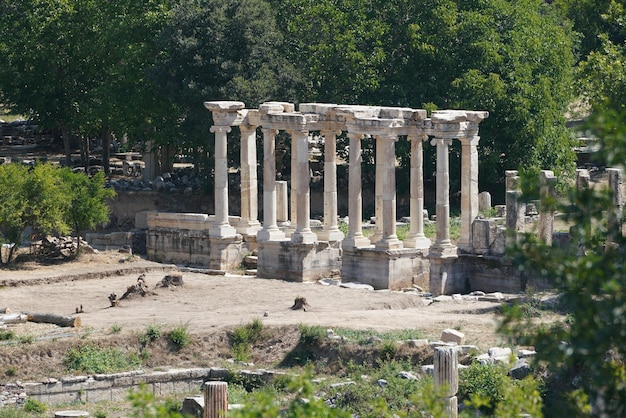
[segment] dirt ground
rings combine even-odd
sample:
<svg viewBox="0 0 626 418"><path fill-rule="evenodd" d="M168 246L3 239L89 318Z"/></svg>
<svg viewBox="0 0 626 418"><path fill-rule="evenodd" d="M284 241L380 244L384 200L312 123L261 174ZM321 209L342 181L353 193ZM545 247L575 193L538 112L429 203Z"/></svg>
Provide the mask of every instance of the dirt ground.
<svg viewBox="0 0 626 418"><path fill-rule="evenodd" d="M438 337L443 329L449 327L463 328L470 342L491 344L495 343L494 328L496 317L492 314L477 314L494 307L491 302L461 301L435 303L426 307L423 298L414 293L352 289L308 283L297 283L234 275L216 276L199 273L183 272L184 287L171 289L156 289L156 284L164 277L171 266L140 260L120 263L126 256L112 251L88 256L83 261L54 266L29 266L26 270L0 271L0 280L5 286L0 292L0 306L9 308L14 312L27 311L72 315L81 304L85 313L80 314L82 325L98 331L110 329L115 323L125 329L143 329L150 324L188 324L193 332L206 333L218 328L236 326L260 317L266 325L304 324L382 330L416 328L432 339ZM139 271L146 269L145 280L156 295L122 301L119 307L111 308L107 296L114 292L120 297L129 285L134 285L140 273L125 274L128 269ZM307 311L295 311L290 309L296 296L304 296L310 305ZM33 280L39 284L29 285ZM20 284L12 287L11 282Z"/></svg>
<svg viewBox="0 0 626 418"><path fill-rule="evenodd" d="M445 328L454 328L465 333L467 342L486 349L500 342L496 332L496 304L489 302L467 301L437 302L425 307L423 298L415 293L349 289L312 283L296 283L233 275L217 276L200 273L183 272L184 287L172 289L156 288L156 284L170 271L178 269L174 266L155 263L136 257L131 260L124 254L112 251L83 256L79 261L44 265L32 262L20 264L20 269L0 269L0 307L8 307L13 312L33 312L80 316L82 325L79 329L61 328L56 326L28 323L12 327L18 336L32 336L38 349L26 348L23 352L14 348L15 359L5 350L0 360L0 374L2 363L22 365L21 379L28 379L27 360L42 361L42 357L56 357L52 352L72 345L78 334L92 338L112 336L112 329L122 330L114 344L131 344L151 325L157 325L165 329L185 325L200 345L199 350L207 350L213 341L223 341L227 330L260 318L265 326L296 330L297 324L316 325L331 328L373 329L381 331L397 329L413 329L423 338L438 339ZM112 292L120 296L134 283L143 271L149 288L156 294L122 301L118 307L111 307L107 298ZM195 365L191 354L187 360L183 355L176 359L162 359L159 363L175 361L172 367L206 366L206 359ZM306 311L289 309L297 296L305 297L310 306ZM34 365L32 371L35 375L43 369ZM45 341L58 344L44 349ZM29 355L37 351L48 354ZM75 313L82 305L83 313Z"/></svg>

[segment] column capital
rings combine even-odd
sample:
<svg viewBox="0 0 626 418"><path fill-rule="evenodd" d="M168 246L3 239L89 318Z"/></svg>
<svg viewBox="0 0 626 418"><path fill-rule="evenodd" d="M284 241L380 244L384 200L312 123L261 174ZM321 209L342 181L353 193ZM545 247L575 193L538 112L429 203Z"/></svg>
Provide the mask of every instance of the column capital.
<svg viewBox="0 0 626 418"><path fill-rule="evenodd" d="M364 136L363 134L359 133L349 132L348 130L347 135L349 139L362 140Z"/></svg>
<svg viewBox="0 0 626 418"><path fill-rule="evenodd" d="M452 139L442 138L434 137L430 142L430 144L434 146L441 145L449 146L452 145Z"/></svg>
<svg viewBox="0 0 626 418"><path fill-rule="evenodd" d="M396 142L398 140L398 136L396 133L390 132L391 133L376 134L372 135L373 138L383 140L388 140Z"/></svg>
<svg viewBox="0 0 626 418"><path fill-rule="evenodd" d="M272 134L276 135L279 131L277 129L273 128L268 128L262 127L261 129L264 135L268 134Z"/></svg>
<svg viewBox="0 0 626 418"><path fill-rule="evenodd" d="M340 135L342 131L340 130L327 129L325 130L320 130L320 134L325 137L327 136L334 135L335 137Z"/></svg>
<svg viewBox="0 0 626 418"><path fill-rule="evenodd" d="M416 133L408 134L407 137L409 141L419 141L423 142L427 140L428 140L428 135L427 133L423 133L419 132L421 133Z"/></svg>
<svg viewBox="0 0 626 418"><path fill-rule="evenodd" d="M256 130L258 126L252 125L240 125L240 131L256 131Z"/></svg>
<svg viewBox="0 0 626 418"><path fill-rule="evenodd" d="M471 135L473 136L460 137L459 140L461 141L462 145L477 146L480 140L480 136L476 135Z"/></svg>
<svg viewBox="0 0 626 418"><path fill-rule="evenodd" d="M219 132L220 133L230 133L232 129L230 126L221 126L215 125L210 127L210 132L213 133Z"/></svg>

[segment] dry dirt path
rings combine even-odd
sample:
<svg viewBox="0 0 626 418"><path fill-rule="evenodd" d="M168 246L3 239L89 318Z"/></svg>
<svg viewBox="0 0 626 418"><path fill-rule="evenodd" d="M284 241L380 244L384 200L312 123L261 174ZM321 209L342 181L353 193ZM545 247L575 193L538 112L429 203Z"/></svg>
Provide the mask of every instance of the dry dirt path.
<svg viewBox="0 0 626 418"><path fill-rule="evenodd" d="M27 265L21 270L0 270L0 307L8 307L14 312L27 311L71 315L82 304L84 312L80 314L83 327L97 333L105 333L115 325L125 330L145 330L148 325L175 326L187 324L191 333L206 334L220 328L238 326L259 318L267 325L305 324L332 327L385 330L410 328L419 330L426 338L437 339L444 328L457 328L466 334L467 342L486 349L499 341L495 332L496 316L492 311L495 306L492 302L462 301L442 302L424 306L422 297L412 293L360 290L306 283L297 283L235 275L215 276L199 273L183 272L184 287L174 290L154 288L171 267L139 259L122 263L123 255L113 252L84 257L78 262L49 266ZM107 296L114 291L120 297L129 285L133 285L142 271L146 271L145 280L156 295L122 301L120 307L110 308ZM307 311L294 311L289 308L297 296L304 296L310 305Z"/></svg>

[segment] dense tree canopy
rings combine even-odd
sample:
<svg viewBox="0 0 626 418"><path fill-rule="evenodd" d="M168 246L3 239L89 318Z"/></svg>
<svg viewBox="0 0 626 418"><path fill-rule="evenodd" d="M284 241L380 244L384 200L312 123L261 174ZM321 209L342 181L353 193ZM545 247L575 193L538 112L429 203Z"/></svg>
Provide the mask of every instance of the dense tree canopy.
<svg viewBox="0 0 626 418"><path fill-rule="evenodd" d="M331 0L250 0L238 1L186 0L174 3L167 0L104 2L68 0L2 0L0 18L0 51L7 61L0 71L0 100L22 113L32 113L46 126L59 126L79 135L128 134L136 140L156 139L158 143L202 151L207 144L209 117L201 102L206 100L237 99L252 107L265 100L312 101L488 110L491 116L482 124L480 152L482 188L498 188L504 169L532 166L555 169L560 175L572 172L574 157L563 117L573 98L574 33L567 18L592 9L592 2L525 0L437 0L433 1ZM620 2L606 0L595 13L573 21L573 27L581 32L590 24L595 34L606 33L610 41L617 43L622 35ZM580 51L592 51L598 45L585 38ZM590 60L589 74L596 71Z"/></svg>

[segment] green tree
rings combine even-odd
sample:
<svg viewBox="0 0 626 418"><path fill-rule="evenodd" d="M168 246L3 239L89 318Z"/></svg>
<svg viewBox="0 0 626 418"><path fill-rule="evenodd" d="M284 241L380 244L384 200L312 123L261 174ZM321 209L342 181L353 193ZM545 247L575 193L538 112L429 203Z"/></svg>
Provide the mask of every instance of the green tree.
<svg viewBox="0 0 626 418"><path fill-rule="evenodd" d="M58 169L49 164L38 164L29 169L19 167L15 164L0 165L0 195L7 198L7 202L2 204L1 211L0 225L4 243L8 241L11 245L7 258L7 262L11 262L16 250L20 247L25 233L28 227L32 227L34 233L46 234L53 233L65 234L71 230L65 222L65 214L67 210L69 200L67 190L63 185L58 174Z"/></svg>
<svg viewBox="0 0 626 418"><path fill-rule="evenodd" d="M546 245L529 235L512 254L518 265L528 273L549 280L561 293L560 304L567 314L566 321L552 326L537 326L524 319L519 309L513 309L507 312L502 330L520 344L535 345L538 363L545 362L555 383L552 388L559 391L550 399L546 399L546 416L626 416L626 370L624 360L626 341L626 287L624 283L626 260L623 253L625 242L621 227L613 226L624 214L613 210L611 191L592 188L585 190L572 190L567 201L557 207L571 226L570 232L575 245L564 248ZM609 166L623 167L626 156L626 113L606 109L592 118L591 126L600 140L603 157Z"/></svg>
<svg viewBox="0 0 626 418"><path fill-rule="evenodd" d="M67 166L71 163L70 137L76 136L85 139L104 136L105 169L108 163L108 142L113 131L121 138L124 134L143 135L160 127L160 116L169 112L168 102L157 95L147 76L147 70L156 59L155 36L168 17L168 0L102 2L77 0L2 0L0 4L0 51L5 62L0 69L0 101L16 113L27 115L38 122L41 127L61 130L64 141Z"/></svg>
<svg viewBox="0 0 626 418"><path fill-rule="evenodd" d="M297 71L293 65L285 61L281 54L284 50L283 39L274 19L274 12L266 1L260 0L227 1L209 0L183 0L173 8L171 19L158 38L159 52L157 63L151 73L151 81L166 96L170 98L173 107L172 124L176 129L176 135L158 138L159 144L169 144L187 150L189 154L198 156L197 164L205 166L213 163L205 156L212 151L213 143L210 138L211 115L201 104L208 100L240 100L250 108L268 100L295 100L294 86L298 81ZM229 151L235 151L234 147L229 146Z"/></svg>
<svg viewBox="0 0 626 418"><path fill-rule="evenodd" d="M107 205L107 200L115 196L115 190L105 187L105 178L103 172L99 172L91 178L84 174L72 172L68 167L60 171L60 177L66 189L70 199L68 207L65 214L67 224L72 226L77 240L77 256L80 252L80 232L90 229L94 229L97 225L108 221L108 216L110 211Z"/></svg>
<svg viewBox="0 0 626 418"><path fill-rule="evenodd" d="M7 261L10 261L16 248L15 243L20 242L23 229L22 224L22 218L27 208L26 195L23 193L28 173L28 167L18 164L4 164L0 166L0 230L1 244L8 244L10 247ZM1 250L0 252L0 266L4 262Z"/></svg>
<svg viewBox="0 0 626 418"><path fill-rule="evenodd" d="M565 126L564 115L573 96L573 32L553 7L540 0L413 1L405 0L325 0L312 3L306 0L272 1L278 12L278 20L289 46L289 60L303 68L309 82L299 97L304 100L437 108L461 108L490 111L490 117L481 124L480 161L480 177L484 188L495 192L500 189L504 170L532 165L553 170L563 176L573 174L575 156L572 150L572 138ZM407 145L398 144L403 169L408 170Z"/></svg>

